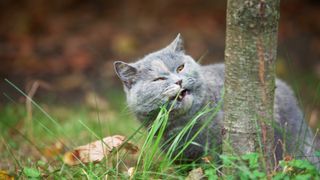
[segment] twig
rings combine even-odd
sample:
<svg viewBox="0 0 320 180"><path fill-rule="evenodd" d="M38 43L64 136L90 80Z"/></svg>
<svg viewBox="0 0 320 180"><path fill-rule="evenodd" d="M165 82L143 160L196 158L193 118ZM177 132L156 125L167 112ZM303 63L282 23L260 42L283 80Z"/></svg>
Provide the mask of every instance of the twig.
<svg viewBox="0 0 320 180"><path fill-rule="evenodd" d="M30 98L26 98L26 107L27 115L26 119L27 129L27 135L33 142L33 130L32 113L32 99L40 86L44 88L45 89L50 89L51 87L50 85L42 81L36 80L32 83L32 85L27 95Z"/></svg>

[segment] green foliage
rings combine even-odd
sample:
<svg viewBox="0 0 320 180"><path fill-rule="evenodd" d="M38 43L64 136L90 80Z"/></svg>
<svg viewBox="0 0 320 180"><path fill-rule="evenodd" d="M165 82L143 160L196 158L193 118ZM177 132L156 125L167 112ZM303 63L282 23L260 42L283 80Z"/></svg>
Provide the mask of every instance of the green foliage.
<svg viewBox="0 0 320 180"><path fill-rule="evenodd" d="M41 174L40 173L37 169L34 168L24 167L23 172L24 175L29 178L39 178Z"/></svg>
<svg viewBox="0 0 320 180"><path fill-rule="evenodd" d="M209 169L205 169L204 173L205 171L205 175L208 179L212 180L216 180L219 179L219 175L218 177L217 172L214 168L207 168Z"/></svg>
<svg viewBox="0 0 320 180"><path fill-rule="evenodd" d="M259 161L261 156L259 153L248 153L250 154L245 154L241 156L223 155L220 156L221 160L222 158L223 167L233 167L237 170L235 174L229 175L225 178L228 179L262 179L266 178L266 176L265 172L262 172L261 169Z"/></svg>
<svg viewBox="0 0 320 180"><path fill-rule="evenodd" d="M223 167L234 167L238 170L234 174L223 177L226 179L267 179L267 176L265 172L261 171L261 167L259 161L262 154L256 153L251 153L240 156L234 156L220 155L223 163ZM298 159L294 159L289 161L280 161L280 168L276 171L273 172L272 179L278 180L287 179L316 179L320 179L320 172L315 165L311 164L309 161L305 160Z"/></svg>
<svg viewBox="0 0 320 180"><path fill-rule="evenodd" d="M312 164L308 161L306 160L294 159L290 161L280 161L280 166L283 170L277 173L274 177L274 179L280 180L281 179L310 179L311 177L314 179L319 179L320 177L320 171Z"/></svg>

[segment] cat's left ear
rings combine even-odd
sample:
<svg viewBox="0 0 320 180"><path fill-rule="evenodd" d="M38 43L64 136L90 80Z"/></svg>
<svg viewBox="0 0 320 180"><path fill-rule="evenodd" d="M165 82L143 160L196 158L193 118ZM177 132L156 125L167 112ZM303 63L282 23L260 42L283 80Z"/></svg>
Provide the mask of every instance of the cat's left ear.
<svg viewBox="0 0 320 180"><path fill-rule="evenodd" d="M165 49L166 50L172 51L175 52L184 52L184 49L183 40L180 34L180 32L176 37Z"/></svg>
<svg viewBox="0 0 320 180"><path fill-rule="evenodd" d="M121 79L125 86L129 89L131 88L136 78L137 72L138 72L136 68L126 63L120 61L116 61L115 63L114 61L114 66L116 73L120 79Z"/></svg>

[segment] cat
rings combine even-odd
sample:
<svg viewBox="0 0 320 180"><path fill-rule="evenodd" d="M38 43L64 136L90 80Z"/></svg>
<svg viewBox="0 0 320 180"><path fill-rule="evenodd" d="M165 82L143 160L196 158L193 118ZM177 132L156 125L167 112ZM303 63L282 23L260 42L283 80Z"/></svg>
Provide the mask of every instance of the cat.
<svg viewBox="0 0 320 180"><path fill-rule="evenodd" d="M138 120L143 121L147 120L150 124L159 110L159 107L169 102L172 106L168 124L164 134L164 142L175 135L202 109L207 105L213 108L218 106L219 102L223 102L222 94L224 83L224 64L216 64L203 66L199 64L190 56L184 53L183 42L180 33L178 36L166 47L155 52L151 53L134 63L127 63L119 61L114 62L114 67L116 73L123 83L129 109L133 111ZM285 142L285 153L298 156L306 156L308 160L316 163L317 159L314 155L314 137L310 129L304 120L302 111L300 110L293 92L290 87L280 80L276 78L276 83L274 107L274 118L281 130L275 128L275 142ZM180 159L188 161L197 161L203 156L208 154L217 158L222 152L222 134L223 110L221 107L208 126L204 128L183 153ZM200 117L187 136L179 142L182 146L190 137L196 133L203 124L211 115L208 114ZM281 143L277 143L275 155L279 161L284 154ZM286 139L282 140L284 131Z"/></svg>

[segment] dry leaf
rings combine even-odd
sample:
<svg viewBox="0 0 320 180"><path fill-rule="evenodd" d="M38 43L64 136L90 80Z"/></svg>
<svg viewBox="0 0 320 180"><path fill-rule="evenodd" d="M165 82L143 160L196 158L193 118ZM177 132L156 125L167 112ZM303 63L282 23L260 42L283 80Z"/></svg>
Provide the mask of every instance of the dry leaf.
<svg viewBox="0 0 320 180"><path fill-rule="evenodd" d="M9 175L6 171L2 170L0 170L0 179L3 180L14 180L14 177Z"/></svg>
<svg viewBox="0 0 320 180"><path fill-rule="evenodd" d="M64 145L63 142L59 141L56 142L56 143L51 146L47 147L43 150L43 155L44 153L45 157L50 158L52 158L60 154L61 154L64 149Z"/></svg>
<svg viewBox="0 0 320 180"><path fill-rule="evenodd" d="M286 155L284 158L284 161L289 162L287 161L292 161L293 159L294 158L290 155Z"/></svg>
<svg viewBox="0 0 320 180"><path fill-rule="evenodd" d="M124 144L123 148L129 152L131 154L136 154L139 150L139 148L133 144L129 142L128 142Z"/></svg>
<svg viewBox="0 0 320 180"><path fill-rule="evenodd" d="M199 168L191 170L188 175L186 179L187 180L199 180L203 178L204 176L203 171L201 167L199 167Z"/></svg>
<svg viewBox="0 0 320 180"><path fill-rule="evenodd" d="M108 137L104 138L102 141L100 140L91 143L86 145L80 146L75 149L72 151L65 153L64 158L64 162L69 165L75 165L80 163L79 160L83 163L94 162L98 162L100 161L107 155L111 152L113 148L119 147L124 141L125 137L118 135L114 135L116 136Z"/></svg>
<svg viewBox="0 0 320 180"><path fill-rule="evenodd" d="M205 163L210 163L212 160L213 159L212 156L205 156L201 158Z"/></svg>
<svg viewBox="0 0 320 180"><path fill-rule="evenodd" d="M130 178L133 177L134 171L135 171L135 167L130 167L127 171Z"/></svg>
<svg viewBox="0 0 320 180"><path fill-rule="evenodd" d="M76 148L72 151L65 153L64 158L64 162L69 165L76 165L82 163L96 162L100 162L104 157L111 153L114 148L119 148L125 141L125 137L120 135L113 135L115 136L110 136L105 138L101 140L96 141L86 145L80 146ZM126 143L124 146L124 150L125 149L131 153L135 153L139 150L138 149L137 147L130 143Z"/></svg>

